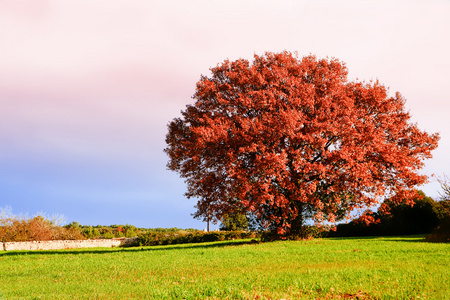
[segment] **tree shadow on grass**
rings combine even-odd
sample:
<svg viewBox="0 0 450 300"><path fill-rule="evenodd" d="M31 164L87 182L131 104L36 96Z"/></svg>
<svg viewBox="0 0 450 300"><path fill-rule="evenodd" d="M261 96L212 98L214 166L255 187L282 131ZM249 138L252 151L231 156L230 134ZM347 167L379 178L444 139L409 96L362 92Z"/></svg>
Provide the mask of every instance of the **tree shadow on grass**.
<svg viewBox="0 0 450 300"><path fill-rule="evenodd" d="M241 240L236 241L226 241L192 244L177 244L169 245L147 246L125 247L114 247L109 249L101 248L91 248L71 249L49 250L20 250L0 251L0 257L5 256L34 255L63 255L70 254L74 255L81 254L103 254L107 253L140 252L148 252L170 250L199 249L220 248L253 244L255 244L255 241Z"/></svg>
<svg viewBox="0 0 450 300"><path fill-rule="evenodd" d="M424 237L420 239L394 239L384 240L384 242L396 242L413 243L426 243L425 237Z"/></svg>
<svg viewBox="0 0 450 300"><path fill-rule="evenodd" d="M419 235L406 235L384 236L377 236L345 237L331 237L328 239L339 240L376 240L382 242L398 242L415 243L419 243L426 242L425 240L426 236L425 234L421 234Z"/></svg>

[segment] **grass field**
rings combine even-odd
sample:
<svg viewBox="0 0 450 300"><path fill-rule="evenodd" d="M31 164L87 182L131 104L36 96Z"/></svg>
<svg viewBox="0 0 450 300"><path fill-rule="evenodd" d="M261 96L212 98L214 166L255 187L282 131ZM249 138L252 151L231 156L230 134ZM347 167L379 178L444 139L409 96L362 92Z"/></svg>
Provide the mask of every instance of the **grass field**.
<svg viewBox="0 0 450 300"><path fill-rule="evenodd" d="M422 242L423 237L410 236L382 238L341 238L254 244L241 241L119 249L97 249L45 251L0 251L0 299L300 299L450 299L450 244L435 244Z"/></svg>

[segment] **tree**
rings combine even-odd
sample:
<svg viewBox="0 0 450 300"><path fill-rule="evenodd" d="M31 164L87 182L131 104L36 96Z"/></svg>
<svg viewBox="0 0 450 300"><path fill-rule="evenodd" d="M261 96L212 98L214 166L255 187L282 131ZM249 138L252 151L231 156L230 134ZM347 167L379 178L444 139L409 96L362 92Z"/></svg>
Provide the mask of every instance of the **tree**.
<svg viewBox="0 0 450 300"><path fill-rule="evenodd" d="M439 203L442 216L443 219L449 219L450 221L450 185L448 177L444 175L444 177L443 178L439 178L438 181L441 187L442 190L443 191L439 193L440 195Z"/></svg>
<svg viewBox="0 0 450 300"><path fill-rule="evenodd" d="M438 202L441 220L440 226L434 230L431 234L427 236L426 240L432 242L445 242L450 243L450 187L449 178L444 175L444 177L437 180L440 184L442 191L440 194L440 198Z"/></svg>
<svg viewBox="0 0 450 300"><path fill-rule="evenodd" d="M254 214L270 228L274 228L278 237L301 236L307 218L312 217L316 222L335 221L349 215L353 209L363 209L376 205L382 196L397 195L396 199L408 199L416 193L413 187L426 182L427 177L418 173L425 159L431 157L431 151L437 147L438 134L428 134L409 121L410 116L404 107L405 99L398 93L390 97L386 88L378 82L365 83L348 81L346 65L335 59L318 59L311 55L301 59L289 52L268 53L261 56L255 55L253 63L241 58L232 62L227 60L211 69L212 77L202 76L198 83L193 97L196 101L181 112L182 116L169 123L165 151L169 157L168 168L179 173L187 184L187 198L198 198L195 217L200 218L210 216L218 220L231 212L244 210Z"/></svg>
<svg viewBox="0 0 450 300"><path fill-rule="evenodd" d="M400 203L392 199L385 199L379 208L377 212L372 213L373 222L368 223L364 222L364 218L358 218L353 220L347 224L338 224L336 232L329 232L328 236L332 237L343 236L375 236L398 235L423 234L432 232L442 221L439 203L435 201L431 198L426 196L422 191L418 190L415 197L412 200L411 204L406 204L405 201Z"/></svg>
<svg viewBox="0 0 450 300"><path fill-rule="evenodd" d="M383 208L380 215L381 219L380 226L383 232L383 235L396 235L419 234L429 233L439 225L441 221L441 214L439 204L431 198L426 196L422 191L417 191L417 195L413 199L413 206L405 203L398 203L389 199L385 200L382 205Z"/></svg>
<svg viewBox="0 0 450 300"><path fill-rule="evenodd" d="M443 178L438 178L438 181L442 190L443 191L439 193L440 195L441 200L450 200L450 185L448 177L445 175L444 174Z"/></svg>
<svg viewBox="0 0 450 300"><path fill-rule="evenodd" d="M232 212L234 213L230 213L223 216L221 222L220 230L226 231L247 230L249 227L249 220L245 212Z"/></svg>

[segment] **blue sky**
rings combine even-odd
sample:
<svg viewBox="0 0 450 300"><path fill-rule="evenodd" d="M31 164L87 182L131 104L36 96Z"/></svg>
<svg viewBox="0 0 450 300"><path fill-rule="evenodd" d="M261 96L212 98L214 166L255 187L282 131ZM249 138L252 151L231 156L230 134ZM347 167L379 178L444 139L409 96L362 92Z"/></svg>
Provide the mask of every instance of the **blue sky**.
<svg viewBox="0 0 450 300"><path fill-rule="evenodd" d="M368 80L377 79L393 92L400 91L407 100L406 107L411 112L413 121L429 132L441 132L441 142L432 159L426 162L425 174L449 174L446 154L450 152L450 81L450 1L349 1L204 1L48 0L2 0L0 4L0 135L0 207L10 206L14 213L32 215L38 212L65 215L67 222L77 221L83 224L131 224L142 227L161 227L204 228L205 224L192 218L195 202L184 197L185 185L178 175L166 170L167 156L163 153L167 123L192 101L195 85L201 74L208 75L209 69L225 59L250 58L266 51L297 51L301 57L311 53L321 57L336 57L347 64L350 79ZM421 188L430 196L437 197L439 186L432 178L431 183Z"/></svg>

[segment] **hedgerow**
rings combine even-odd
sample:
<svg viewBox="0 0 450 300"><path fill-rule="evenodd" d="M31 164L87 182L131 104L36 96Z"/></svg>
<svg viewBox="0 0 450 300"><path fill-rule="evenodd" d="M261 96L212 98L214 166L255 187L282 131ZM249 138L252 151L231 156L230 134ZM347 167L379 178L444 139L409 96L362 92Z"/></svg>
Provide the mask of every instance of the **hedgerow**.
<svg viewBox="0 0 450 300"><path fill-rule="evenodd" d="M173 232L160 232L150 231L144 234L139 235L135 242L135 245L143 246L166 245L173 244L196 243L231 240L238 239L242 239L255 238L259 236L258 232L240 231L224 231L204 232L200 231L190 232L185 231Z"/></svg>

